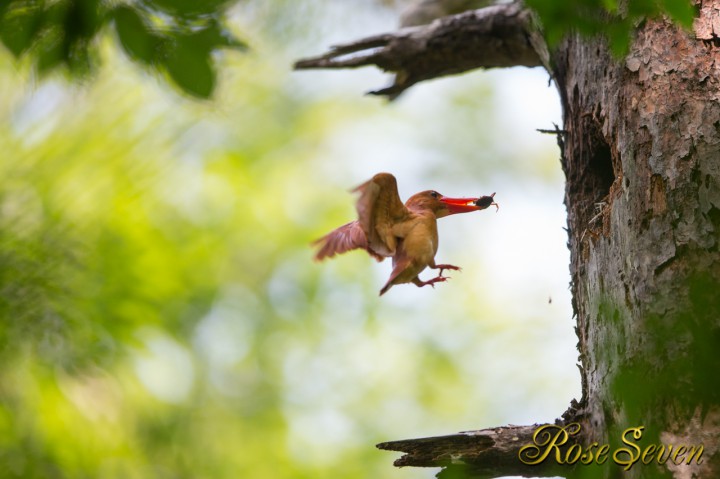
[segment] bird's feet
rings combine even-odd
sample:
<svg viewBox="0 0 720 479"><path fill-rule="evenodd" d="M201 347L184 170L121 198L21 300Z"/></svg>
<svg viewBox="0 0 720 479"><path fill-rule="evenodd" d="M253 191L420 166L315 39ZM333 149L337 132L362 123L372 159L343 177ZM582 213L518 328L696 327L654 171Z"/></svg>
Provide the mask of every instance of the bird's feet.
<svg viewBox="0 0 720 479"><path fill-rule="evenodd" d="M440 282L444 282L451 278L449 277L438 276L436 277L431 279L427 281L423 281L416 277L414 281L413 279L413 283L419 287L422 287L428 285L432 286L434 289L434 284Z"/></svg>
<svg viewBox="0 0 720 479"><path fill-rule="evenodd" d="M440 269L439 276L440 277L442 277L443 272L445 269L452 270L461 271L460 267L449 264L441 264L437 265L431 266L429 267L435 269Z"/></svg>

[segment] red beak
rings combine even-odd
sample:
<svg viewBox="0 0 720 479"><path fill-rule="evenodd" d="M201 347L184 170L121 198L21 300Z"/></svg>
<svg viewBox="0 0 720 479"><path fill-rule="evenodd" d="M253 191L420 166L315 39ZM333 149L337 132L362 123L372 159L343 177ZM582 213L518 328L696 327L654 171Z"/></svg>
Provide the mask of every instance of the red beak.
<svg viewBox="0 0 720 479"><path fill-rule="evenodd" d="M481 210L485 209L492 205L499 206L493 200L495 193L491 195L479 198L475 197L461 198L455 198L443 197L439 200L448 206L447 207L451 214L464 213Z"/></svg>

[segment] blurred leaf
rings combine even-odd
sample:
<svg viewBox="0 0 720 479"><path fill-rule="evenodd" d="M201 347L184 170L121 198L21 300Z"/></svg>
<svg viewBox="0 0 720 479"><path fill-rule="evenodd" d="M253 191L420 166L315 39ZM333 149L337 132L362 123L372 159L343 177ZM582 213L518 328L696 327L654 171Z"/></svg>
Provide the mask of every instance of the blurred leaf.
<svg viewBox="0 0 720 479"><path fill-rule="evenodd" d="M163 39L153 31L140 15L136 9L128 6L121 6L113 10L112 15L115 22L115 27L122 46L128 55L135 60L148 64L153 64L157 62L160 48Z"/></svg>
<svg viewBox="0 0 720 479"><path fill-rule="evenodd" d="M88 40L94 36L101 28L105 21L105 16L101 14L99 0L68 0L61 23L68 35L73 41L84 40Z"/></svg>
<svg viewBox="0 0 720 479"><path fill-rule="evenodd" d="M620 58L626 55L629 49L630 35L630 26L625 23L615 23L608 25L608 36L612 53L618 58Z"/></svg>
<svg viewBox="0 0 720 479"><path fill-rule="evenodd" d="M603 5L605 9L609 12L615 13L618 9L618 0L603 0Z"/></svg>
<svg viewBox="0 0 720 479"><path fill-rule="evenodd" d="M186 93L199 98L209 98L215 86L216 77L211 56L215 51L224 48L242 49L246 45L229 32L221 20L224 10L231 2L227 0L194 1L160 0L117 6L107 14L105 4L97 0L60 0L49 2L42 0L15 0L0 5L0 39L16 58L26 54L30 55L38 72L43 75L63 67L76 76L83 76L93 71L98 59L95 39L108 20L113 19L119 43L131 59L145 66L164 64L170 77Z"/></svg>
<svg viewBox="0 0 720 479"><path fill-rule="evenodd" d="M617 0L583 0L575 2L559 2L552 0L527 0L527 4L537 12L544 28L546 39L552 48L569 32L575 31L588 36L603 34L608 38L613 54L620 56L627 52L631 35L638 21L647 18L654 18L665 14L686 28L691 26L695 13L689 0L634 0L626 3L626 11L619 9Z"/></svg>
<svg viewBox="0 0 720 479"><path fill-rule="evenodd" d="M63 31L56 27L52 27L45 32L43 37L36 47L36 67L39 73L43 75L48 73L63 63L68 61L68 44Z"/></svg>
<svg viewBox="0 0 720 479"><path fill-rule="evenodd" d="M29 49L36 39L36 36L42 27L43 23L43 11L42 2L24 2L20 0L14 0L6 4L3 4L0 8L0 38L7 48L17 57Z"/></svg>
<svg viewBox="0 0 720 479"><path fill-rule="evenodd" d="M696 13L693 6L689 0L661 0L664 10L673 20L686 28L691 28Z"/></svg>
<svg viewBox="0 0 720 479"><path fill-rule="evenodd" d="M211 96L216 84L216 73L211 61L211 51L208 45L202 42L196 42L196 35L178 37L164 64L169 74L175 83L186 92L198 98L206 99Z"/></svg>

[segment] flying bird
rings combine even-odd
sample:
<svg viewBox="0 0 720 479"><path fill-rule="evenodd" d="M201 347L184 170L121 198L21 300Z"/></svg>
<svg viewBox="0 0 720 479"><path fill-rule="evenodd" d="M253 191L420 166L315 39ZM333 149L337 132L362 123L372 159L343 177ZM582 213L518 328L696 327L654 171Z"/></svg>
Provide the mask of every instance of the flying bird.
<svg viewBox="0 0 720 479"><path fill-rule="evenodd" d="M389 279L380 291L381 296L396 284L412 283L420 287L446 281L448 277L441 276L444 270L461 270L457 266L446 264L436 264L434 259L438 248L437 219L454 214L483 210L492 205L499 207L494 201L494 194L477 198L448 198L433 190L424 191L411 196L404 205L400 199L395 177L388 173L378 173L373 178L354 189L359 195L356 205L358 219L341 226L313 243L319 248L314 258L319 261L356 249L362 249L378 261L392 256L393 269ZM438 276L423 282L418 275L427 267L440 270Z"/></svg>

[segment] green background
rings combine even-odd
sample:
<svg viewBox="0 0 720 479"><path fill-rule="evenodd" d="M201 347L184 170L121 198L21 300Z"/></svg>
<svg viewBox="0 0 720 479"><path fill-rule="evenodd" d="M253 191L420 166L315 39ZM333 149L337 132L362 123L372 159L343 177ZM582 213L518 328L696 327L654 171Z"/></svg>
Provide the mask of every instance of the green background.
<svg viewBox="0 0 720 479"><path fill-rule="evenodd" d="M71 84L60 74L39 80L27 59L0 52L0 319L0 476L23 478L164 478L427 477L435 471L392 468L393 453L376 451L374 443L512 423L553 421L580 392L569 297L562 180L555 137L534 132L560 120L555 92L541 71L522 69L468 75L422 84L391 105L361 94L390 80L372 69L347 72L291 72L293 60L322 52L327 45L393 29L398 11L368 0L349 8L332 1L255 1L242 2L228 12L228 24L252 47L247 51L214 53L219 72L212 100L198 101L127 58L110 30L97 39L102 68ZM449 196L478 196L496 192L500 208L441 220L438 260L464 267L436 289L399 286L380 299L376 294L390 273L389 261L379 264L357 251L323 264L314 263L309 242L354 217L354 197L347 191L381 170L397 174L402 198L429 187Z"/></svg>

